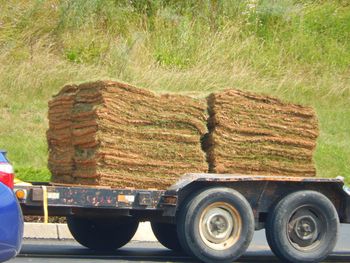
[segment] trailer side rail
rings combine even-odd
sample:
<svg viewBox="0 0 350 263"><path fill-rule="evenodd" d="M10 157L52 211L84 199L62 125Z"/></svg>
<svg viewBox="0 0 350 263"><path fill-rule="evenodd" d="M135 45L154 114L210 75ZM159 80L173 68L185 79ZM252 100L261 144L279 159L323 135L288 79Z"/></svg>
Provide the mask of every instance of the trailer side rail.
<svg viewBox="0 0 350 263"><path fill-rule="evenodd" d="M45 186L47 190L47 203L49 207L101 208L108 209L142 209L155 210L159 209L159 203L164 191L156 190L145 190L123 189L99 188L90 187L56 186L49 185ZM28 206L42 206L45 196L44 194L45 188L41 186L34 185L32 186L15 186L14 190L16 193L20 190L22 198L19 199L20 204Z"/></svg>

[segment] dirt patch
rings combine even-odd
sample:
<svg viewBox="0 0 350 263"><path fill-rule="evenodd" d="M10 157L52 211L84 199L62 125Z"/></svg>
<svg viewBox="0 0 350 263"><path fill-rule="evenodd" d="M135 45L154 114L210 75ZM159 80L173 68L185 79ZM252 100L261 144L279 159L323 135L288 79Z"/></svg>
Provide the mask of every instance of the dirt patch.
<svg viewBox="0 0 350 263"><path fill-rule="evenodd" d="M207 132L206 123L207 118L205 102L188 97L177 95L166 95L160 96L145 90L139 89L123 83L107 81L101 81L75 86L67 86L49 102L49 129L47 133L49 148L49 167L53 175L52 181L58 183L87 184L117 187L154 188L162 189L171 185L182 175L189 172L207 172L207 166L204 152L201 149L200 139Z"/></svg>
<svg viewBox="0 0 350 263"><path fill-rule="evenodd" d="M209 171L215 173L235 173L269 175L304 176L315 176L316 172L312 159L318 135L318 126L315 112L311 108L293 104L284 103L278 99L236 90L227 90L227 91L211 94L208 98L209 119L208 126L210 132L204 143L209 165Z"/></svg>

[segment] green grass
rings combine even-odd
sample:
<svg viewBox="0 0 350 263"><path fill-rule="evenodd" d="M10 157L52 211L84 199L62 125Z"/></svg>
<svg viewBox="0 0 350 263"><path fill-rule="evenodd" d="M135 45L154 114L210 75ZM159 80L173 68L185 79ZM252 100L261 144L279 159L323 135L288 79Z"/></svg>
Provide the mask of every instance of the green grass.
<svg viewBox="0 0 350 263"><path fill-rule="evenodd" d="M15 170L17 177L26 182L46 182L50 181L51 176L50 171L46 168L42 168L24 167L17 167Z"/></svg>
<svg viewBox="0 0 350 263"><path fill-rule="evenodd" d="M50 180L47 168L47 148L45 134L47 127L47 102L65 83L99 79L118 79L159 92L179 92L201 97L213 91L231 87L274 95L284 100L314 106L320 121L320 134L315 159L319 176L333 177L339 175L345 176L350 183L350 7L347 0L309 0L305 1L289 0L272 1L262 0L241 1L235 0L213 1L119 0L78 0L74 1L40 0L18 0L10 1L0 0L0 148L7 149L20 177L27 180Z"/></svg>

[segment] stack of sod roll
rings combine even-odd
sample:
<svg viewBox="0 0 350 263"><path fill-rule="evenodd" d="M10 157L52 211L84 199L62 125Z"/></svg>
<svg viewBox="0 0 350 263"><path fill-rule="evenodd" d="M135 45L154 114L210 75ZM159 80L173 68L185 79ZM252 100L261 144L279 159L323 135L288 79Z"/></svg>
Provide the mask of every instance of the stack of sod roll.
<svg viewBox="0 0 350 263"><path fill-rule="evenodd" d="M125 83L110 81L98 81L75 85L66 85L49 103L49 128L47 135L49 150L49 167L52 174L52 181L56 183L106 186L122 188L126 187L144 189L165 189L176 182L185 173L220 173L283 176L316 176L315 166L312 160L318 134L318 128L316 114L311 108L283 102L275 98L232 89L211 94L205 100L179 95L158 95L146 90L137 88Z"/></svg>

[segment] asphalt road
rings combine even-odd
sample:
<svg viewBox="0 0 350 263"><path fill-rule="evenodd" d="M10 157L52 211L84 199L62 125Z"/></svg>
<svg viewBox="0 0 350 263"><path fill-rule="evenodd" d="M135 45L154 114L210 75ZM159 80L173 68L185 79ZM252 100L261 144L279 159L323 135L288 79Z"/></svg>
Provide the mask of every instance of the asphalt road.
<svg viewBox="0 0 350 263"><path fill-rule="evenodd" d="M86 262L148 262L197 262L193 259L166 249L156 242L132 242L116 252L110 254L93 252L81 246L73 241L41 240L25 240L20 256L8 262L13 263L36 262L40 263L43 262L47 263L60 262ZM265 239L264 230L256 232L253 242L244 256L240 258L238 262L279 262L270 251ZM350 262L350 225L342 225L338 244L335 250L329 257L326 262Z"/></svg>

